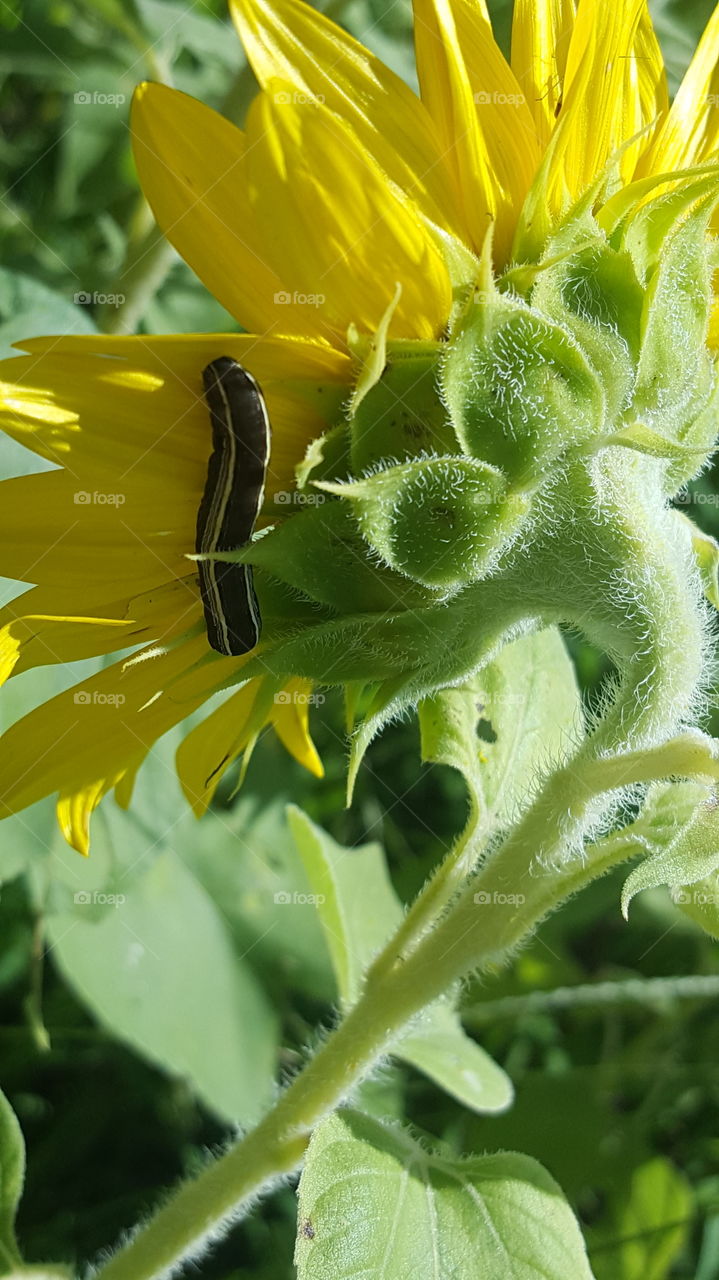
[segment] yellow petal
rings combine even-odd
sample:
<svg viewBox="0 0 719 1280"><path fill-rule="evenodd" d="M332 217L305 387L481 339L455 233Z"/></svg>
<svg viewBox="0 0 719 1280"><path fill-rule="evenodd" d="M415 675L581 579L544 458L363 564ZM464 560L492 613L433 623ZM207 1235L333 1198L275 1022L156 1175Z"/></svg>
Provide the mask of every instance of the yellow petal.
<svg viewBox="0 0 719 1280"><path fill-rule="evenodd" d="M87 811L88 799L111 787L163 733L197 709L216 689L237 678L246 659L226 659L210 652L204 632L163 651L147 650L118 662L41 705L10 727L0 739L0 817L20 810L45 795L60 792L69 829L76 834L83 829L84 817L71 822L69 806L76 802L79 815Z"/></svg>
<svg viewBox="0 0 719 1280"><path fill-rule="evenodd" d="M256 729L251 717L262 681L253 678L191 730L180 745L176 755L176 770L186 798L198 818L205 812L224 773L248 744Z"/></svg>
<svg viewBox="0 0 719 1280"><path fill-rule="evenodd" d="M451 173L442 159L439 136L426 109L409 87L366 48L308 4L294 0L232 0L229 7L259 84L266 89L274 79L285 81L293 101L318 101L346 121L359 145L431 221L461 235L461 217Z"/></svg>
<svg viewBox="0 0 719 1280"><path fill-rule="evenodd" d="M540 146L545 148L556 123L556 118L563 94L563 85L569 46L575 18L575 0L514 0L511 52L512 69L519 85L526 98L534 120Z"/></svg>
<svg viewBox="0 0 719 1280"><path fill-rule="evenodd" d="M0 626L0 685L11 675L29 667L61 662L68 662L109 652L133 643L127 634L127 625L119 621L101 618L57 617L38 615L26 615Z"/></svg>
<svg viewBox="0 0 719 1280"><path fill-rule="evenodd" d="M0 610L0 685L10 676L33 667L57 663L67 663L146 643L151 640L165 642L180 632L189 629L200 617L199 591L193 587L190 593L185 580L169 583L133 598L93 604L86 584L78 585L74 594L66 588L35 588L22 594ZM107 594L107 585L103 582L98 589Z"/></svg>
<svg viewBox="0 0 719 1280"><path fill-rule="evenodd" d="M434 120L462 192L465 219L476 250L481 250L490 223L495 222L494 249L500 263L508 257L515 222L538 165L540 155L534 123L523 92L494 39L485 5L474 0L415 0L415 47L422 98Z"/></svg>
<svg viewBox="0 0 719 1280"><path fill-rule="evenodd" d="M88 583L96 598L104 582L108 597L132 596L173 579L188 579L187 592L194 593L194 577L185 553L194 548L194 525L202 487L185 498L185 508L181 513L170 484L158 498L155 513L148 507L141 490L127 488L122 507L106 500L112 496L101 490L86 491L73 476L63 470L14 478L0 483L0 574L22 581L56 587L67 586L77 594Z"/></svg>
<svg viewBox="0 0 719 1280"><path fill-rule="evenodd" d="M321 333L309 309L290 303L280 306L276 300L283 291L283 283L267 264L263 249L263 229L258 225L248 200L245 170L245 141L243 132L208 107L178 91L156 84L144 84L135 92L131 117L135 160L143 191L163 232L211 292L245 328L261 332L275 328L286 333Z"/></svg>
<svg viewBox="0 0 719 1280"><path fill-rule="evenodd" d="M316 777L324 777L324 771L322 763L309 733L309 709L317 695L313 695L311 681L297 679L289 682L283 691L275 696L271 720L278 737L289 753L304 767Z"/></svg>
<svg viewBox="0 0 719 1280"><path fill-rule="evenodd" d="M113 783L110 779L91 784L77 792L68 792L61 795L56 806L57 820L64 837L69 844L84 856L88 856L90 843L90 819L93 812Z"/></svg>
<svg viewBox="0 0 719 1280"><path fill-rule="evenodd" d="M558 138L550 177L551 197L555 206L579 195L600 175L614 151L667 109L666 80L661 57L645 0L625 0L621 3L607 5L606 0L581 0L568 54ZM624 180L630 180L647 139L640 139L623 153L620 166Z"/></svg>
<svg viewBox="0 0 719 1280"><path fill-rule="evenodd" d="M716 7L705 29L693 58L666 119L642 167L642 172L659 173L698 164L719 147L719 6Z"/></svg>
<svg viewBox="0 0 719 1280"><path fill-rule="evenodd" d="M290 296L306 298L305 311L314 312L329 332L344 336L350 322L365 332L374 332L400 283L403 291L391 325L393 337L436 338L446 325L452 300L448 271L433 237L423 225L411 203L393 192L380 170L364 152L348 126L321 105L282 101L282 94L292 96L276 81L276 88L255 98L247 120L247 172L251 201L259 222L265 227L265 253Z"/></svg>
<svg viewBox="0 0 719 1280"><path fill-rule="evenodd" d="M185 557L194 551L197 512L206 479L211 437L208 409L202 395L202 368L219 355L231 355L249 368L263 386L274 434L266 488L269 510L275 516L274 494L294 487L294 470L310 443L338 419L352 375L349 359L325 345L233 334L156 338L45 338L26 343L29 355L0 362L0 427L49 460L62 463L65 469L6 481L0 491L0 573L26 581L82 589L93 602L134 596L173 579L185 579L193 592L195 571ZM87 612L81 598L80 608L64 607L60 613Z"/></svg>

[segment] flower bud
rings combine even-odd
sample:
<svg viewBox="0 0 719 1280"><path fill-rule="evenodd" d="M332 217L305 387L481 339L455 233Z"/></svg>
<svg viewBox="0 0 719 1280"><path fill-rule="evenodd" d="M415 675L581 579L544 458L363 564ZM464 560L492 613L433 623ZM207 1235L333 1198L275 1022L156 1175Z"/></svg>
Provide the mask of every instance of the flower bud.
<svg viewBox="0 0 719 1280"><path fill-rule="evenodd" d="M526 302L493 289L475 293L450 337L442 374L444 397L463 452L503 470L516 487L533 488L550 472L554 463L571 447L587 442L602 432L605 416L605 398L596 373L568 330L552 322Z"/></svg>
<svg viewBox="0 0 719 1280"><path fill-rule="evenodd" d="M508 491L506 479L495 467L472 459L451 457L427 457L387 468L367 478L350 484L322 486L351 501L364 538L385 564L422 584L453 590L483 578L495 565L499 556L515 537L529 509L529 497Z"/></svg>

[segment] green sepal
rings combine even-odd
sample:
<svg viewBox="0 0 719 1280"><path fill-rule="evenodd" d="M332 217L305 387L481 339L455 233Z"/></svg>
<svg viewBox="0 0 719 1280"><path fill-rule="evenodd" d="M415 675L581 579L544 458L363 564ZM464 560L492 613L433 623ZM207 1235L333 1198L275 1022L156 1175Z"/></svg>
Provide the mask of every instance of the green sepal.
<svg viewBox="0 0 719 1280"><path fill-rule="evenodd" d="M515 486L532 487L545 477L565 452L601 434L605 418L605 398L600 381L568 329L560 327L521 300L488 290L476 291L449 339L442 371L443 397L464 452L505 471Z"/></svg>
<svg viewBox="0 0 719 1280"><path fill-rule="evenodd" d="M549 252L548 246L552 244L554 253L569 244L576 248L582 236L594 237L596 228L593 212L606 198L607 191L618 186L623 189L620 168L622 157L653 125L648 125L628 139L611 154L601 173L561 215L558 222L554 222L550 208L549 191L558 158L564 145L568 120L565 116L560 126L554 130L521 211L513 243L512 261L522 263L536 263Z"/></svg>
<svg viewBox="0 0 719 1280"><path fill-rule="evenodd" d="M438 382L439 346L428 348L426 343L416 343L416 349L389 345L386 351L386 363L381 375L357 402L350 424L351 448L351 468L358 475L390 460L394 461L409 460L428 453L442 454L459 452L459 447L445 408L440 400Z"/></svg>
<svg viewBox="0 0 719 1280"><path fill-rule="evenodd" d="M508 492L504 476L494 466L462 457L429 457L387 468L361 480L342 485L326 484L321 487L351 501L364 538L387 566L427 586L453 590L483 578L495 566L500 555L514 540L530 508L528 495Z"/></svg>
<svg viewBox="0 0 719 1280"><path fill-rule="evenodd" d="M632 898L640 891L662 885L673 887L685 886L702 880L719 867L719 801L713 792L705 789L690 818L682 823L674 836L652 856L644 860L628 877L622 892L622 911L626 918Z"/></svg>
<svg viewBox="0 0 719 1280"><path fill-rule="evenodd" d="M240 552L232 554L241 562L253 564L313 600L330 607L336 612L355 614L394 611L419 607L432 601L435 595L377 563L359 529L350 504L327 499L324 494L313 490L306 496L317 504L307 507Z"/></svg>
<svg viewBox="0 0 719 1280"><path fill-rule="evenodd" d="M628 189L622 205L622 215L615 223L609 234L610 243L617 249L626 249L633 259L637 276L643 286L648 286L654 273L664 257L668 237L693 216L697 206L703 206L706 201L715 203L719 193L719 165L712 165L691 170L679 177L675 174L647 180L645 184L638 183ZM611 216L608 208L599 213L597 221L607 229ZM661 190L669 182L673 183L671 191ZM659 194L651 194L658 186Z"/></svg>
<svg viewBox="0 0 719 1280"><path fill-rule="evenodd" d="M706 456L705 446L697 446L671 440L657 431L641 422L635 422L631 426L624 428L607 438L604 443L628 448L649 457L664 459L685 464L691 459L695 459L695 465Z"/></svg>
<svg viewBox="0 0 719 1280"><path fill-rule="evenodd" d="M361 366L350 403L350 414L355 414L362 401L382 377L387 361L387 338L390 324L400 300L402 289L401 284L397 283L394 295L379 323L375 334L368 336L360 334L353 325L348 332L348 344L352 353L360 362Z"/></svg>
<svg viewBox="0 0 719 1280"><path fill-rule="evenodd" d="M600 241L582 247L558 261L557 265L538 276L531 304L571 334L599 376L606 398L606 413L609 421L615 421L628 402L634 382L634 363L639 356L643 294L630 256L626 251L618 252Z"/></svg>
<svg viewBox="0 0 719 1280"><path fill-rule="evenodd" d="M414 665L427 650L429 636L436 661L443 641L441 628L433 610L404 611L382 616L362 614L319 624L280 638L275 642L270 635L260 653L250 659L242 671L244 678L250 678L267 673L278 676L300 676L324 685L337 685L352 681L377 681L396 676ZM445 624L448 632L453 634L456 624L450 610L446 610L448 617ZM428 631L429 624L421 617L424 612L432 618L433 632Z"/></svg>
<svg viewBox="0 0 719 1280"><path fill-rule="evenodd" d="M715 191L686 212L674 196L669 209L684 216L666 231L667 208L662 208L659 226L665 237L655 270L649 275L643 313L641 355L630 413L674 441L684 439L711 398L715 387L715 367L705 345L712 300L712 283L707 244L707 229L719 192ZM642 233L641 252L651 254L644 240L658 234L656 224L648 222L649 216L641 210L634 221L642 221L637 233ZM698 441L696 430L691 431L691 443L711 451L716 429L712 416L705 423L704 439ZM696 463L672 472L673 482L688 478L701 468Z"/></svg>
<svg viewBox="0 0 719 1280"><path fill-rule="evenodd" d="M311 480L333 479L347 474L349 458L349 428L347 422L340 422L323 435L313 440L308 447L304 459L295 468L296 483L301 494L305 489Z"/></svg>
<svg viewBox="0 0 719 1280"><path fill-rule="evenodd" d="M258 597L263 625L263 637L267 634L273 635L285 631L288 627L307 626L314 626L323 620L330 620L334 613L328 608L320 608L317 602L302 594L298 590L261 570L254 574L254 587Z"/></svg>
<svg viewBox="0 0 719 1280"><path fill-rule="evenodd" d="M391 722L398 719L415 705L421 695L417 688L417 673L413 672L384 681L375 691L361 723L354 732L351 742L347 781L347 806L352 803L358 772L367 750L374 738Z"/></svg>
<svg viewBox="0 0 719 1280"><path fill-rule="evenodd" d="M623 185L597 210L595 217L597 225L615 247L620 246L631 218L657 194L666 194L668 190L686 190L694 180L718 175L719 166L711 163L693 166L680 172L666 172L639 179L627 185Z"/></svg>

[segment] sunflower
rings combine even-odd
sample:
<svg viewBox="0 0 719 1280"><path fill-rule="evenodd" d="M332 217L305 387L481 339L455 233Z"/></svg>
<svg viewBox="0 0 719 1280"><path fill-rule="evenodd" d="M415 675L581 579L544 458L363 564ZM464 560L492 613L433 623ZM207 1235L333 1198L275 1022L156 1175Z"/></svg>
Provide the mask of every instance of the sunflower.
<svg viewBox="0 0 719 1280"><path fill-rule="evenodd" d="M687 169L699 174L719 143L719 9L714 13L674 102L670 105L661 53L644 0L516 0L509 64L496 43L484 0L414 0L418 95L348 34L300 0L232 0L232 16L259 85L243 131L182 92L151 83L138 88L131 113L135 156L142 188L165 235L246 333L213 335L37 338L22 344L23 355L1 364L0 426L55 468L2 483L0 572L32 586L0 612L0 679L45 664L120 652L119 660L25 716L5 733L0 768L0 815L16 811L47 794L58 793L59 822L70 844L87 853L91 812L110 788L128 805L135 773L159 736L225 690L230 694L186 734L176 764L188 802L201 814L224 772L270 723L291 753L317 775L322 769L309 734L307 711L314 681L345 683L354 698L367 680L396 687L413 644L406 619L443 608L435 577L408 573L400 552L387 553L381 537L364 554L331 483L342 471L367 476L381 456L426 458L427 420L435 413L434 444L446 429L438 400L422 394L422 379L438 356L463 291L537 265L565 213L589 191L591 208L633 192L626 206ZM221 656L208 643L194 562L195 522L207 471L209 427L200 374L219 354L233 357L250 371L263 389L274 433L262 524L276 531L255 544L265 634L256 652L237 658ZM362 447L347 464L346 416L360 413L366 386L376 385L388 349L406 361L412 375L366 418ZM297 495L309 476L325 483L328 511L297 509ZM360 482L349 495L359 506L359 538L370 541ZM331 623L338 656L327 659ZM447 480L466 476L458 461Z"/></svg>

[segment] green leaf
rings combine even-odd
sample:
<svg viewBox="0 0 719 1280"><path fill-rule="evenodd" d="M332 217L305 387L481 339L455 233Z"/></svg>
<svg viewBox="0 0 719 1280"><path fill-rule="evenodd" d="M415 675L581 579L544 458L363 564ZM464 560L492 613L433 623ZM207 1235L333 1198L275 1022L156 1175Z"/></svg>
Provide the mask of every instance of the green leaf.
<svg viewBox="0 0 719 1280"><path fill-rule="evenodd" d="M0 1274L8 1274L21 1260L14 1229L15 1219L24 1184L25 1172L25 1148L23 1136L17 1119L4 1094L0 1091Z"/></svg>
<svg viewBox="0 0 719 1280"><path fill-rule="evenodd" d="M606 1227L591 1233L590 1255L597 1280L663 1280L670 1275L673 1263L681 1252L687 1239L694 1208L691 1188L670 1162L663 1158L656 1158L642 1165L633 1172L629 1188L616 1195L611 1206L613 1221Z"/></svg>
<svg viewBox="0 0 719 1280"><path fill-rule="evenodd" d="M499 823L504 823L531 792L533 784L553 770L567 755L583 734L581 699L574 669L558 630L551 628L522 637L505 646L496 660L483 669L470 685L440 692L422 702L419 709L423 761L450 765L462 774L478 807Z"/></svg>
<svg viewBox="0 0 719 1280"><path fill-rule="evenodd" d="M672 900L681 912L696 924L712 938L719 940L719 878L714 875L687 886L672 891Z"/></svg>
<svg viewBox="0 0 719 1280"><path fill-rule="evenodd" d="M223 919L201 886L173 853L161 853L141 879L129 880L127 890L99 920L90 919L93 898L76 902L75 909L49 917L49 934L54 956L64 976L104 1026L168 1071L188 1078L200 1096L219 1114L245 1124L255 1120L271 1094L276 1052L276 1022L265 995L252 974L233 950Z"/></svg>
<svg viewBox="0 0 719 1280"><path fill-rule="evenodd" d="M481 714L490 724L497 741L482 743L483 760L480 769L485 804L497 822L504 822L514 815L538 782L555 770L584 736L581 701L573 665L558 631L552 628L521 638L506 646L497 659L481 673L478 679L478 696L482 705Z"/></svg>
<svg viewBox="0 0 719 1280"><path fill-rule="evenodd" d="M597 859L607 855L619 861L622 852L627 860L641 852L648 856L660 853L685 825L691 820L698 806L712 794L710 785L692 781L676 782L658 782L649 787L640 813L636 820L608 836L587 846L587 855Z"/></svg>
<svg viewBox="0 0 719 1280"><path fill-rule="evenodd" d="M288 806L288 819L291 831L317 901L317 909L331 957L341 1000L346 1005L354 1004L360 993L363 973L371 960L397 928L403 917L403 910L391 884L381 846L375 843L348 849L339 845L295 806Z"/></svg>
<svg viewBox="0 0 719 1280"><path fill-rule="evenodd" d="M483 757L477 733L478 723L484 711L484 705L474 683L441 691L420 702L418 709L421 738L421 756L424 763L447 765L458 771L466 782L475 809L481 809L484 790L481 761Z"/></svg>
<svg viewBox="0 0 719 1280"><path fill-rule="evenodd" d="M290 826L317 901L317 909L332 960L342 1003L350 1006L358 997L366 968L401 922L404 913L389 879L382 847L374 843L349 850L337 844L298 808L288 808ZM447 999L431 1003L407 1033L391 1047L393 1056L410 1063L467 1106L482 1112L502 1111L512 1102L513 1088L507 1074L465 1033L452 1002Z"/></svg>
<svg viewBox="0 0 719 1280"><path fill-rule="evenodd" d="M274 788L283 792L281 770L286 758L278 753L271 776L262 779L261 792L247 790L231 810L210 811L199 823L193 818L183 825L177 845L181 855L221 911L241 952L250 952L255 968L289 995L299 990L325 1002L333 999L336 990L328 952L315 908L308 900L313 892L288 826L284 802L271 794Z"/></svg>
<svg viewBox="0 0 719 1280"><path fill-rule="evenodd" d="M510 1277L519 1280L591 1280L592 1276L579 1228L557 1184L541 1166L529 1157L507 1152L458 1160L426 1150L405 1130L389 1126L347 1110L325 1120L313 1134L299 1188L298 1231L295 1259L299 1280L326 1280L329 1276L354 1280L446 1280L450 1277Z"/></svg>
<svg viewBox="0 0 719 1280"><path fill-rule="evenodd" d="M95 329L88 307L73 301L76 293L64 297L25 275L3 268L0 272L0 356L4 357L15 354L13 343L41 334L72 334L93 333Z"/></svg>
<svg viewBox="0 0 719 1280"><path fill-rule="evenodd" d="M692 813L656 851L631 872L624 885L621 900L623 913L626 918L632 898L642 890L667 884L671 887L695 884L713 872L719 865L719 802L707 788L698 786Z"/></svg>
<svg viewBox="0 0 719 1280"><path fill-rule="evenodd" d="M513 1101L514 1091L510 1078L464 1030L458 1013L448 1000L431 1004L393 1051L395 1056L415 1067L465 1106L479 1113L498 1113L507 1109Z"/></svg>

